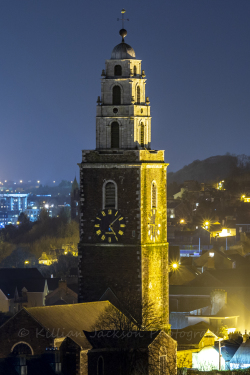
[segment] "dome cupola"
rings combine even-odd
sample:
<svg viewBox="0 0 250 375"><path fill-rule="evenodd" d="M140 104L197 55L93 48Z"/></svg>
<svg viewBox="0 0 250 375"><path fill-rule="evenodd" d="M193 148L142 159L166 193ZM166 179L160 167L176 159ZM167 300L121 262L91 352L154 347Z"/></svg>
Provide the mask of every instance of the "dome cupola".
<svg viewBox="0 0 250 375"><path fill-rule="evenodd" d="M136 57L134 49L129 45L124 42L124 39L127 34L127 32L125 29L121 29L119 33L122 37L122 43L121 43L114 47L114 48L111 55L111 59L135 59Z"/></svg>

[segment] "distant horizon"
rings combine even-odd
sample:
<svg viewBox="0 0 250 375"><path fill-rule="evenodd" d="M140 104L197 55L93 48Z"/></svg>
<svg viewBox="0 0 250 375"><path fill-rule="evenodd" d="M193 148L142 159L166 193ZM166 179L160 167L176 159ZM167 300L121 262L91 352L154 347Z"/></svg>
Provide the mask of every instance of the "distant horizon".
<svg viewBox="0 0 250 375"><path fill-rule="evenodd" d="M72 183L73 183L74 178L76 177L77 182L79 183L79 176L75 175L73 179L68 179L64 177L59 180L54 182L48 180L44 182L39 180L39 184L35 179L27 180L29 181L22 180L22 183L20 183L20 180L11 179L7 180L7 184L11 182L14 184L15 182L17 186L19 186L26 185L34 183L37 185L47 186L52 187L57 187L62 181L66 181ZM227 153L219 155L212 155L204 159L196 159L187 164L185 164L180 168L179 169L174 171L169 169L169 166L167 172L168 173L175 173L179 171L185 167L191 164L195 161L197 160L201 161L201 162L210 158L216 157L219 156L233 156L237 157L241 156L245 156L250 158L250 155L242 154L234 154L227 152ZM3 182L4 185L4 180L0 181L0 183Z"/></svg>

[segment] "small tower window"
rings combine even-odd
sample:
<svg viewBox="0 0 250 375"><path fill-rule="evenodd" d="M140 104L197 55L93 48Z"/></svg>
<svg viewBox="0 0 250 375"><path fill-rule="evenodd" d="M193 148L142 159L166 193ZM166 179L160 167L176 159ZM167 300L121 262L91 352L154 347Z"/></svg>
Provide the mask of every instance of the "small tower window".
<svg viewBox="0 0 250 375"><path fill-rule="evenodd" d="M97 368L97 375L104 375L104 362L103 357L100 356L98 359Z"/></svg>
<svg viewBox="0 0 250 375"><path fill-rule="evenodd" d="M111 148L119 148L119 126L118 122L113 122L111 125Z"/></svg>
<svg viewBox="0 0 250 375"><path fill-rule="evenodd" d="M117 76L122 76L122 69L121 65L115 65L114 70L114 75Z"/></svg>
<svg viewBox="0 0 250 375"><path fill-rule="evenodd" d="M140 101L140 88L141 87L137 86L137 102L139 105Z"/></svg>
<svg viewBox="0 0 250 375"><path fill-rule="evenodd" d="M120 105L121 103L121 90L120 86L117 86L117 85L113 87L113 105Z"/></svg>
<svg viewBox="0 0 250 375"><path fill-rule="evenodd" d="M137 69L135 65L134 67L134 76L138 75L137 74Z"/></svg>
<svg viewBox="0 0 250 375"><path fill-rule="evenodd" d="M155 209L157 206L157 189L156 182L154 181L152 182L151 193L152 209Z"/></svg>
<svg viewBox="0 0 250 375"><path fill-rule="evenodd" d="M116 187L114 183L112 182L107 182L105 186L105 201L104 208L116 208L116 203L115 205L116 198Z"/></svg>
<svg viewBox="0 0 250 375"><path fill-rule="evenodd" d="M144 125L145 124L141 123L141 127L140 138L140 143L141 147L144 147Z"/></svg>

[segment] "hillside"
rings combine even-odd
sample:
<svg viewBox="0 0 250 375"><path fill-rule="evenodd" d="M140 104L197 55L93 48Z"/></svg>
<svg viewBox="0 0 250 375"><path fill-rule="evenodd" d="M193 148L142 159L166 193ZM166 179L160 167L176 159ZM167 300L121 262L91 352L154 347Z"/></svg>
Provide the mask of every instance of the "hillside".
<svg viewBox="0 0 250 375"><path fill-rule="evenodd" d="M168 173L168 184L175 182L180 184L187 180L195 180L199 182L205 182L218 181L238 175L250 172L250 157L245 155L241 155L237 156L228 154L224 155L213 156L204 160L195 160L190 164L185 166L177 172L172 172Z"/></svg>

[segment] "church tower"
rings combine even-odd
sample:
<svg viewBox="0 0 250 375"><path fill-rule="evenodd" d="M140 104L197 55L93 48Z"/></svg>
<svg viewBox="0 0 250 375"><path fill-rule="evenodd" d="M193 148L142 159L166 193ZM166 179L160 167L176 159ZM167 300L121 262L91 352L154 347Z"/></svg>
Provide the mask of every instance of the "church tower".
<svg viewBox="0 0 250 375"><path fill-rule="evenodd" d="M163 322L163 329L168 327L168 259L166 189L167 165L164 161L164 151L151 150L151 122L149 100L145 92L146 82L145 73L132 47L125 43L126 30L122 29L120 33L123 41L113 49L110 59L106 61L101 77L101 96L98 97L96 115L96 150L82 150L82 161L79 165L80 169L80 225L79 262L79 302L99 301L108 289L121 301L126 300L130 294L136 302L138 314L137 318L141 318L144 306L153 304L155 313Z"/></svg>

